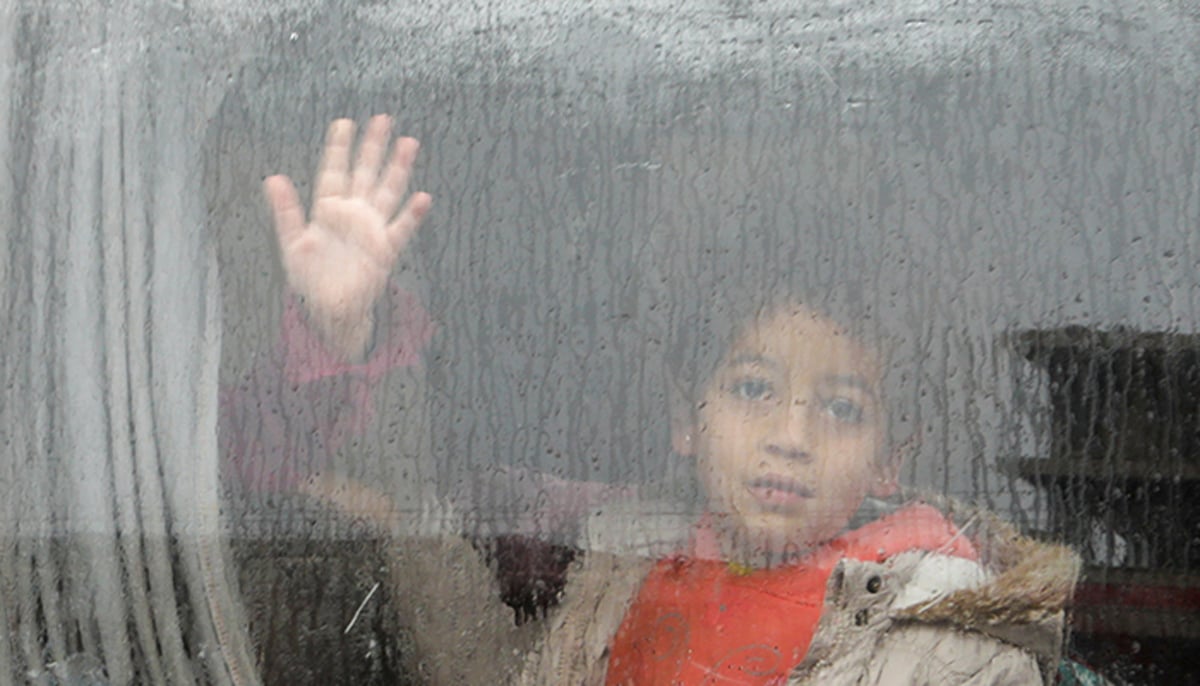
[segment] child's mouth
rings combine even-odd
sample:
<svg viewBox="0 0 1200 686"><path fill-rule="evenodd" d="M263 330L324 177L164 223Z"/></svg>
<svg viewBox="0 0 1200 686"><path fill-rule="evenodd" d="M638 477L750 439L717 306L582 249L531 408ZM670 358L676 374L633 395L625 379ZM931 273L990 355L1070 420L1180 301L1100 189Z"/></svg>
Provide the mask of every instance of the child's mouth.
<svg viewBox="0 0 1200 686"><path fill-rule="evenodd" d="M793 506L806 499L815 497L813 490L800 481L778 475L772 474L752 480L747 486L747 490L761 503L771 507L786 507Z"/></svg>

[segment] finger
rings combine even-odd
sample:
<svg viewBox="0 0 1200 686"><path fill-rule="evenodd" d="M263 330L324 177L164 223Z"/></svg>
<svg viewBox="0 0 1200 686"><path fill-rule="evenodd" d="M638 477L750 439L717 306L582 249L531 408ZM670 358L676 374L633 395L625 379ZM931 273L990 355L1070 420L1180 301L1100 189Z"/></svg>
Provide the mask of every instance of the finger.
<svg viewBox="0 0 1200 686"><path fill-rule="evenodd" d="M392 252L390 258L395 259L404 249L430 209L432 202L432 197L426 193L414 193L398 216L387 228L387 233Z"/></svg>
<svg viewBox="0 0 1200 686"><path fill-rule="evenodd" d="M328 129L322 158L314 186L314 201L324 198L344 195L348 189L348 170L350 147L354 135L355 123L348 119L339 119L332 122Z"/></svg>
<svg viewBox="0 0 1200 686"><path fill-rule="evenodd" d="M416 139L405 137L397 140L394 146L392 157L383 179L375 193L372 205L384 216L390 218L395 214L406 192L413 165L419 149L419 143Z"/></svg>
<svg viewBox="0 0 1200 686"><path fill-rule="evenodd" d="M377 115L370 120L360 144L358 158L353 171L351 194L364 197L374 189L390 136L392 123L391 118L385 115Z"/></svg>
<svg viewBox="0 0 1200 686"><path fill-rule="evenodd" d="M304 231L306 224L303 207L301 206L298 194L294 185L288 177L281 175L275 175L264 180L263 187L264 194L271 210L277 237L282 249L296 240Z"/></svg>

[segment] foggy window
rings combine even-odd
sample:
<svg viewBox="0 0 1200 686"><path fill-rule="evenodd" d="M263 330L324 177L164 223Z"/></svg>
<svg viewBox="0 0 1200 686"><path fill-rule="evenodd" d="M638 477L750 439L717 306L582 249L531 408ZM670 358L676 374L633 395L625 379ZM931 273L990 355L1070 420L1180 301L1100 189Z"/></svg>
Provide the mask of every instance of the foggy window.
<svg viewBox="0 0 1200 686"><path fill-rule="evenodd" d="M237 684L554 683L555 679L700 683L699 668L738 683L837 683L854 642L825 640L850 629L881 636L874 660L903 649L907 624L965 627L987 664L1064 675L1093 670L1119 683L1187 683L1199 673L1200 585L1200 320L1198 284L1200 16L1183 3L740 2L434 3L360 1L43 3L0 0L1 295L7 318L1 332L0 684ZM1003 621L941 614L951 602L1037 577L1049 582L1004 604ZM756 602L785 595L808 614Z"/></svg>

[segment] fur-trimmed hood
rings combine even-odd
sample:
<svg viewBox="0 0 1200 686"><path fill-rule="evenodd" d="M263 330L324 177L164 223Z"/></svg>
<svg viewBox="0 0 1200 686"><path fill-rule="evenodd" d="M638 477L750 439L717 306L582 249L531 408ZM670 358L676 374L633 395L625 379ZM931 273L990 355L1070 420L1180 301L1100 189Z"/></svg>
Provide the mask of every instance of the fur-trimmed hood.
<svg viewBox="0 0 1200 686"><path fill-rule="evenodd" d="M975 544L985 576L979 584L953 589L927 601L897 610L896 618L927 622L944 622L972 630L981 631L1038 653L1056 658L1061 643L1065 611L1070 601L1081 570L1081 560L1073 550L1065 546L1037 541L1021 534L1010 524L988 512L937 498L931 502L940 507Z"/></svg>
<svg viewBox="0 0 1200 686"><path fill-rule="evenodd" d="M1038 675L1048 682L1061 657L1066 610L1080 571L1080 559L1071 549L1030 539L993 514L939 497L919 498L941 510L971 540L979 554L979 563L920 550L897 555L881 564L843 559L827 584L825 609L809 653L789 682L793 685L827 683L925 683L922 670L936 669L941 683L957 683L944 677L948 673L961 674L962 682L978 683L1031 683ZM937 663L939 653L950 662ZM1026 676L1005 676L1010 672Z"/></svg>

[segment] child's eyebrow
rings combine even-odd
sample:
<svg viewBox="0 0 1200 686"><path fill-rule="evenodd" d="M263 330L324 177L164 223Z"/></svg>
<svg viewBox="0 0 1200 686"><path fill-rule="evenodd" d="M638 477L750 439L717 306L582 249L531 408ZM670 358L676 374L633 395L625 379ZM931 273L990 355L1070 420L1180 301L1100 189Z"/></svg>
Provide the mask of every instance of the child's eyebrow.
<svg viewBox="0 0 1200 686"><path fill-rule="evenodd" d="M822 378L823 383L833 386L847 386L858 390L873 397L875 396L875 387L864 377L857 374L831 374ZM742 353L731 359L728 364L729 367L736 367L744 365L752 365L765 366L779 371L784 367L780 362L770 357L754 353Z"/></svg>
<svg viewBox="0 0 1200 686"><path fill-rule="evenodd" d="M827 376L823 380L830 385L847 386L852 387L872 396L876 395L872 385L864 377L854 374L850 374L840 375L836 374Z"/></svg>
<svg viewBox="0 0 1200 686"><path fill-rule="evenodd" d="M736 356L729 361L728 366L733 367L745 365L758 365L781 369L782 365L774 359L759 354L751 353L743 353Z"/></svg>

